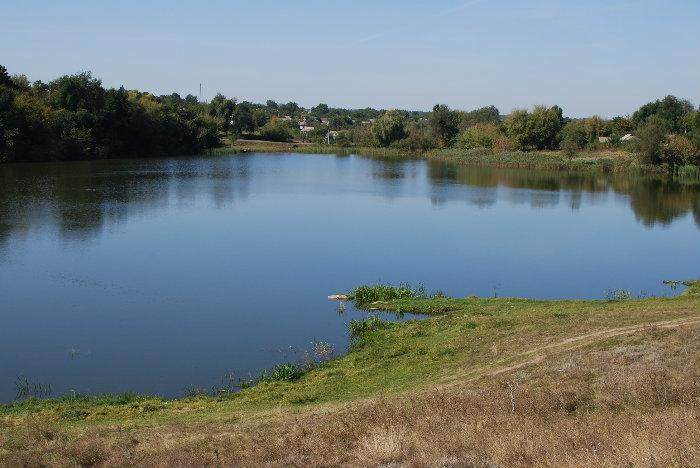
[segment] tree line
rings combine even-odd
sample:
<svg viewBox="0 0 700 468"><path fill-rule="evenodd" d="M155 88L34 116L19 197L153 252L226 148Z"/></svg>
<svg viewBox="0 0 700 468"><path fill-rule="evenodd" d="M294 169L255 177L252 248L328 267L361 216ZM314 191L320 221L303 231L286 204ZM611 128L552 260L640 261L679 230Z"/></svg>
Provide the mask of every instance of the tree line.
<svg viewBox="0 0 700 468"><path fill-rule="evenodd" d="M222 139L253 138L276 141L298 140L347 146L393 147L400 150L419 151L441 148L486 149L494 151L562 150L572 158L581 150L603 147L625 147L636 152L643 163L658 165L700 164L700 112L689 101L670 96L644 105L630 116L607 119L596 116L584 119L565 118L560 107L535 106L532 110L518 109L503 117L494 105L470 111L454 110L443 104L435 105L430 112L400 110L356 109L333 108L323 103L307 109L293 102L280 103L270 100L263 104L243 102L218 94L208 103L201 102L193 95L182 97L176 93L158 96L135 90L106 88L88 72L60 77L48 83L30 81L23 75L10 75L0 64L0 162L167 156L175 154L194 154L222 144Z"/></svg>
<svg viewBox="0 0 700 468"><path fill-rule="evenodd" d="M696 110L688 100L668 96L644 105L629 117L618 116L608 120L598 116L582 119L565 118L560 107L535 106L533 110L516 109L504 118L493 105L469 112L454 110L445 105L436 105L428 116L417 121L407 121L400 111L386 111L371 126L371 145L424 150L450 147L466 149L486 148L495 151L563 150L571 159L582 149L625 148L638 154L642 163L654 165L696 165L700 163L700 109Z"/></svg>
<svg viewBox="0 0 700 468"><path fill-rule="evenodd" d="M157 97L147 93L119 88L104 89L100 80L93 78L89 72L60 77L48 83L37 81L32 83L24 76L9 76L5 67L0 66L0 161L7 162L139 157L195 153L219 144L218 124L192 95L182 99L178 94Z"/></svg>

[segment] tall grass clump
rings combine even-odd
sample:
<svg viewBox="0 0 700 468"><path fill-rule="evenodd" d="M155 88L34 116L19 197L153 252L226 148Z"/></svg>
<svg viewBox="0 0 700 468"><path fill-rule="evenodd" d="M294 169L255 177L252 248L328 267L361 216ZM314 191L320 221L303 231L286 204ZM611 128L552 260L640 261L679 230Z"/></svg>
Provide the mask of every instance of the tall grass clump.
<svg viewBox="0 0 700 468"><path fill-rule="evenodd" d="M617 289L613 290L607 290L605 294L605 299L609 302L619 302L629 300L633 297L631 292L623 289Z"/></svg>
<svg viewBox="0 0 700 468"><path fill-rule="evenodd" d="M349 324L349 331L351 339L356 339L364 337L369 332L380 329L385 328L388 324L375 315L372 315L362 320L358 320L352 319Z"/></svg>
<svg viewBox="0 0 700 468"><path fill-rule="evenodd" d="M682 182L700 182L700 166L690 165L684 165L676 168L675 175L678 180Z"/></svg>
<svg viewBox="0 0 700 468"><path fill-rule="evenodd" d="M263 372L259 381L268 383L278 381L287 381L289 382L296 381L304 375L304 371L302 367L293 363L286 363L275 366L270 370Z"/></svg>
<svg viewBox="0 0 700 468"><path fill-rule="evenodd" d="M394 286L386 284L378 283L373 285L363 285L355 288L352 294L353 299L358 307L363 307L378 301L389 301L399 299L409 299L423 297L425 296L425 291L423 287L412 288L409 284L403 283L398 286Z"/></svg>

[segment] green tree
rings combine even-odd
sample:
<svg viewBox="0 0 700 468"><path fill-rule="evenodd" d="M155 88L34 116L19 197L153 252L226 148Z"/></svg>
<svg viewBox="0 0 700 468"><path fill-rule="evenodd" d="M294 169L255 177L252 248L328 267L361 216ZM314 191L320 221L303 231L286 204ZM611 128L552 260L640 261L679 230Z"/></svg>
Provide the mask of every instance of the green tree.
<svg viewBox="0 0 700 468"><path fill-rule="evenodd" d="M398 142L401 147L413 151L423 151L435 148L436 146L436 142L426 122L422 121L407 123L406 137Z"/></svg>
<svg viewBox="0 0 700 468"><path fill-rule="evenodd" d="M282 104L279 107L279 111L281 115L288 115L292 117L296 116L299 113L300 109L299 105L295 102L288 102L290 103Z"/></svg>
<svg viewBox="0 0 700 468"><path fill-rule="evenodd" d="M286 142L292 140L295 134L296 129L292 123L278 118L271 118L260 130L260 134L263 139L271 141L275 141Z"/></svg>
<svg viewBox="0 0 700 468"><path fill-rule="evenodd" d="M221 118L222 120L226 121L230 120L230 118L236 106L236 99L228 99L219 92L208 104L208 112L210 116Z"/></svg>
<svg viewBox="0 0 700 468"><path fill-rule="evenodd" d="M428 120L429 126L439 146L444 147L450 146L457 135L459 130L459 123L458 114L450 109L447 105L441 104L436 104L433 108Z"/></svg>
<svg viewBox="0 0 700 468"><path fill-rule="evenodd" d="M638 149L641 162L648 164L660 164L662 161L662 147L666 141L666 137L670 129L670 125L668 121L656 115L650 115L641 125L636 133L638 140Z"/></svg>
<svg viewBox="0 0 700 468"><path fill-rule="evenodd" d="M669 126L669 130L676 132L682 131L683 124L683 120L686 114L693 111L693 105L687 100L679 98L669 95L662 99L645 104L632 115L632 121L635 126L639 127L645 123L650 117L654 116L666 120Z"/></svg>
<svg viewBox="0 0 700 468"><path fill-rule="evenodd" d="M459 113L459 125L462 129L481 123L500 124L500 114L498 109L493 105L491 106L483 107L472 111Z"/></svg>
<svg viewBox="0 0 700 468"><path fill-rule="evenodd" d="M508 137L516 149L525 149L529 140L529 132L528 128L529 124L529 112L524 109L516 109L507 116L504 123Z"/></svg>
<svg viewBox="0 0 700 468"><path fill-rule="evenodd" d="M374 123L372 126L372 133L377 142L381 146L388 146L392 143L405 137L404 120L400 112L394 110L390 110L381 115Z"/></svg>
<svg viewBox="0 0 700 468"><path fill-rule="evenodd" d="M319 117L323 117L327 116L330 112L329 106L323 103L321 103L311 109L311 113L315 116Z"/></svg>
<svg viewBox="0 0 700 468"><path fill-rule="evenodd" d="M588 142L588 133L586 127L585 122L581 121L569 121L563 128L560 134L560 138L562 142L561 149L564 149L563 144L566 140L568 149L574 148L577 150L584 148Z"/></svg>
<svg viewBox="0 0 700 468"><path fill-rule="evenodd" d="M549 108L542 106L536 106L531 114L526 110L514 110L506 119L505 126L509 137L518 149L558 149L558 136L565 123L562 113L562 109L557 106L553 106Z"/></svg>
<svg viewBox="0 0 700 468"><path fill-rule="evenodd" d="M610 136L611 128L609 124L601 117L596 115L585 120L585 124L584 125L586 130L588 143L592 143L593 144L597 143L599 137L604 136Z"/></svg>
<svg viewBox="0 0 700 468"><path fill-rule="evenodd" d="M623 135L632 131L635 127L631 120L625 117L617 116L611 120L611 128L613 133L619 135Z"/></svg>
<svg viewBox="0 0 700 468"><path fill-rule="evenodd" d="M250 104L246 102L238 103L231 114L228 125L228 130L235 135L240 135L245 132L251 132L255 130L255 121Z"/></svg>
<svg viewBox="0 0 700 468"><path fill-rule="evenodd" d="M674 134L669 136L667 145L663 148L664 158L665 162L672 164L697 164L699 161L698 155L699 150L690 139L683 135Z"/></svg>
<svg viewBox="0 0 700 468"><path fill-rule="evenodd" d="M539 150L546 149L554 150L558 148L558 135L564 124L561 107L553 106L549 108L542 106L536 106L533 111L528 120L528 129L527 144Z"/></svg>
<svg viewBox="0 0 700 468"><path fill-rule="evenodd" d="M81 110L87 111L95 114L100 112L104 106L105 92L100 80L92 78L91 72L83 72L75 75L63 76L49 83L49 102L53 107L75 112Z"/></svg>

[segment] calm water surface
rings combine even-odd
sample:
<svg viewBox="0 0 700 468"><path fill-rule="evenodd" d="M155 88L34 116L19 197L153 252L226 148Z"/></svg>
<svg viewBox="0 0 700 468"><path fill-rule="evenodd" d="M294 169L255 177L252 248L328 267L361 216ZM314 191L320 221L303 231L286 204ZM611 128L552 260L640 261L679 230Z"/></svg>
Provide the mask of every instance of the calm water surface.
<svg viewBox="0 0 700 468"><path fill-rule="evenodd" d="M315 340L329 341L342 353L347 345L347 321L363 314L350 308L342 316L325 296L373 281L424 283L429 291L439 289L451 295L522 296L537 298L603 298L607 289L624 288L638 295L670 295L662 279L700 277L700 188L651 180L461 167L424 162L388 162L350 156L259 154L227 157L112 161L0 166L0 402L14 399L18 375L51 386L55 396L73 391L90 393L128 391L179 396L190 386L212 386L228 373L247 378L272 365L295 358Z"/></svg>

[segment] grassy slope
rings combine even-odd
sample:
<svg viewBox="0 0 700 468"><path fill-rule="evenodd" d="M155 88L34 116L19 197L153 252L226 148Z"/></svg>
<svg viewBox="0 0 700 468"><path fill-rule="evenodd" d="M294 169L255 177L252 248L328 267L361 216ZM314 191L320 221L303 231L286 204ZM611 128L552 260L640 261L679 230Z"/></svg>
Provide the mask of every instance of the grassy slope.
<svg viewBox="0 0 700 468"><path fill-rule="evenodd" d="M225 399L202 397L170 401L147 397L137 398L101 397L28 402L0 407L0 463L46 460L70 464L89 454L79 447L98 445L96 457L116 463L127 451L130 464L139 458L137 447L115 449L113 445L126 436L124 430L147 438L154 434L169 434L186 426L190 432L188 454L200 453L190 445L205 435L211 437L222 431L228 434L252 434L282 431L276 440L281 441L291 438L290 419L321 418L361 411L382 401L396 401L417 395L430 399L437 388L453 396L465 389L487 389L523 368L537 367L567 353L578 355L601 344L609 347L630 340L643 342L650 325L676 320L700 320L700 287L694 285L684 294L675 298L634 300L618 302L592 301L539 301L516 299L443 298L416 300L407 299L381 304L382 309L429 314L427 319L390 324L367 335L346 355L312 371L296 382L264 383ZM183 455L181 446L152 441L146 453L150 457ZM252 463L276 455L248 451L246 456L232 456L231 462ZM697 356L687 356L681 346L672 353L686 357L678 366L698 370ZM677 329L698 327L693 323L654 327L659 333L674 337ZM397 406L391 415L411 419L404 406ZM259 451L261 441L249 440L240 444ZM691 388L685 392L697 403L700 390ZM203 463L212 453L199 454L193 464ZM358 436L359 444L370 436L365 432ZM588 363L589 373L603 372L592 369L597 363ZM602 330L613 330L600 335L586 336ZM630 326L644 326L639 329L624 329ZM332 462L327 459L306 462ZM226 451L226 446L215 449Z"/></svg>

